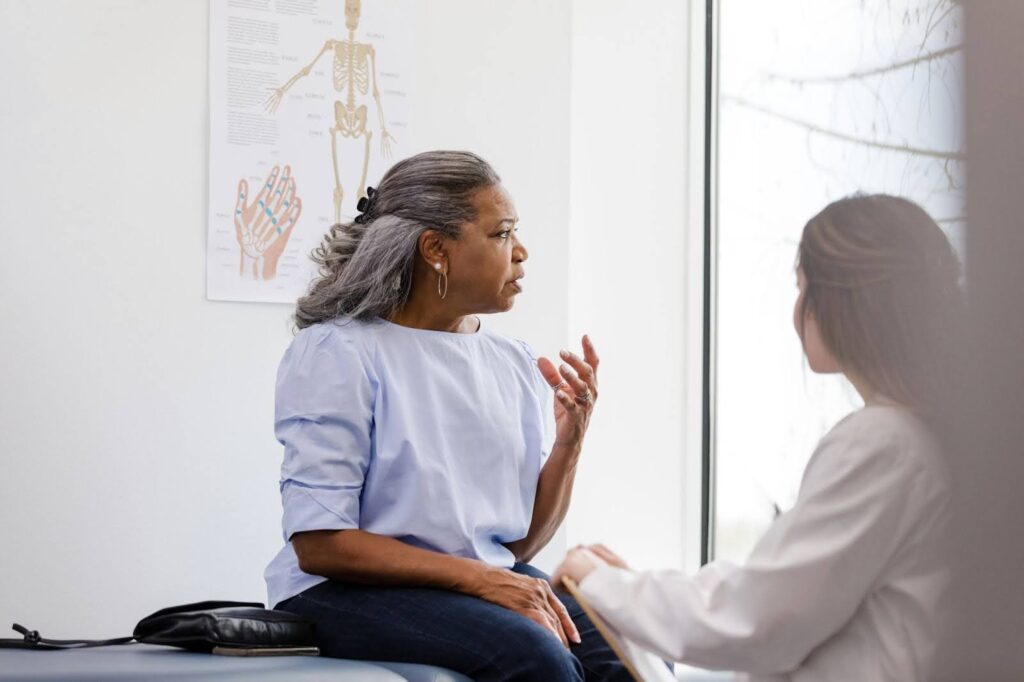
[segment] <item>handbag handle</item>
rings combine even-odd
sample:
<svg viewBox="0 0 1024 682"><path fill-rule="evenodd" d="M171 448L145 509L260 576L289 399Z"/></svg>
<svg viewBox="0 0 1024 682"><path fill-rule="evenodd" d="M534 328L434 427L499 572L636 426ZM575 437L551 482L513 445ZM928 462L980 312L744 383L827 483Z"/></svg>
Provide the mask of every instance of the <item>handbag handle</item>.
<svg viewBox="0 0 1024 682"><path fill-rule="evenodd" d="M133 641L134 637L124 637L101 640L62 640L43 638L38 631L29 629L15 622L13 629L23 635L23 639L12 638L8 639L0 639L0 648L54 649L71 649L126 644Z"/></svg>

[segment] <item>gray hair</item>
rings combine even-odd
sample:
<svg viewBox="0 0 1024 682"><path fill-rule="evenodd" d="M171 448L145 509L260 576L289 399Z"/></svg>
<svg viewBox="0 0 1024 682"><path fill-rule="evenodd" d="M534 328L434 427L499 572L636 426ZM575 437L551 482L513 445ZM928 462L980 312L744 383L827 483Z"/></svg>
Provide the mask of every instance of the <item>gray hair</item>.
<svg viewBox="0 0 1024 682"><path fill-rule="evenodd" d="M471 152L432 151L418 154L395 164L384 176L370 205L359 222L338 223L333 226L310 256L319 267L319 276L312 284L307 294L298 300L294 320L299 329L342 316L363 320L389 319L406 304L411 290L413 270L420 234L427 229L436 230L453 239L459 239L462 224L477 218L470 196L477 190L497 184L501 179L486 161Z"/></svg>

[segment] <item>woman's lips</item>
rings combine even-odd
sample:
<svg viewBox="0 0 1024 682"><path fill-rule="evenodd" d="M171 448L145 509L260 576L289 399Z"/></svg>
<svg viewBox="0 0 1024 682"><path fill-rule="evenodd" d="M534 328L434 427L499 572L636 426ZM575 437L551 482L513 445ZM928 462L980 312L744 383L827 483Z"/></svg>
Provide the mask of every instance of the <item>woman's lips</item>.
<svg viewBox="0 0 1024 682"><path fill-rule="evenodd" d="M520 280L514 280L509 283L512 288L518 293L522 293L522 286L519 281Z"/></svg>

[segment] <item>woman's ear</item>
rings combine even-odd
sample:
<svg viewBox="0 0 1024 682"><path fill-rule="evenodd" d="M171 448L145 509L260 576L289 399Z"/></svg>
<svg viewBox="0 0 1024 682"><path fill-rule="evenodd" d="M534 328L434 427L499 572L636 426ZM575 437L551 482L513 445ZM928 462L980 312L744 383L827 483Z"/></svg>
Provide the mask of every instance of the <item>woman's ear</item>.
<svg viewBox="0 0 1024 682"><path fill-rule="evenodd" d="M447 253L444 235L438 231L430 229L422 231L418 241L419 253L431 269L438 269L436 266L441 265L440 269L447 270Z"/></svg>

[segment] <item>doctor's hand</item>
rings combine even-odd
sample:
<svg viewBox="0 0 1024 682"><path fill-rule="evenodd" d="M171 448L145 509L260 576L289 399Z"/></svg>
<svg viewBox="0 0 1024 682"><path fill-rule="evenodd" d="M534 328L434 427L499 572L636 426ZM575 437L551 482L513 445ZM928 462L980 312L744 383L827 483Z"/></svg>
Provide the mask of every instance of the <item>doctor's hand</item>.
<svg viewBox="0 0 1024 682"><path fill-rule="evenodd" d="M592 552L606 563L614 567L628 570L632 570L625 560L604 545L599 543L585 546Z"/></svg>
<svg viewBox="0 0 1024 682"><path fill-rule="evenodd" d="M476 583L470 591L473 595L522 615L538 624L560 640L568 648L570 641L576 644L582 642L579 633L565 607L554 593L549 583L543 579L520 574L506 569L487 567L478 576Z"/></svg>
<svg viewBox="0 0 1024 682"><path fill-rule="evenodd" d="M586 547L578 546L568 552L566 556L555 570L552 577L552 584L558 587L562 586L564 578L571 578L578 586L593 570L606 563L599 556Z"/></svg>
<svg viewBox="0 0 1024 682"><path fill-rule="evenodd" d="M602 544L593 544L586 546L580 545L569 551L559 566L555 570L552 580L553 585L560 588L563 577L569 577L578 585L583 579L599 566L607 564L620 569L631 570L627 563L619 556Z"/></svg>
<svg viewBox="0 0 1024 682"><path fill-rule="evenodd" d="M595 349L588 336L584 335L582 339L583 357L564 349L559 353L563 363L557 367L546 357L538 358L537 365L546 381L555 391L554 411L556 426L556 434L555 445L564 445L577 447L582 443L598 394L597 371L599 360Z"/></svg>

